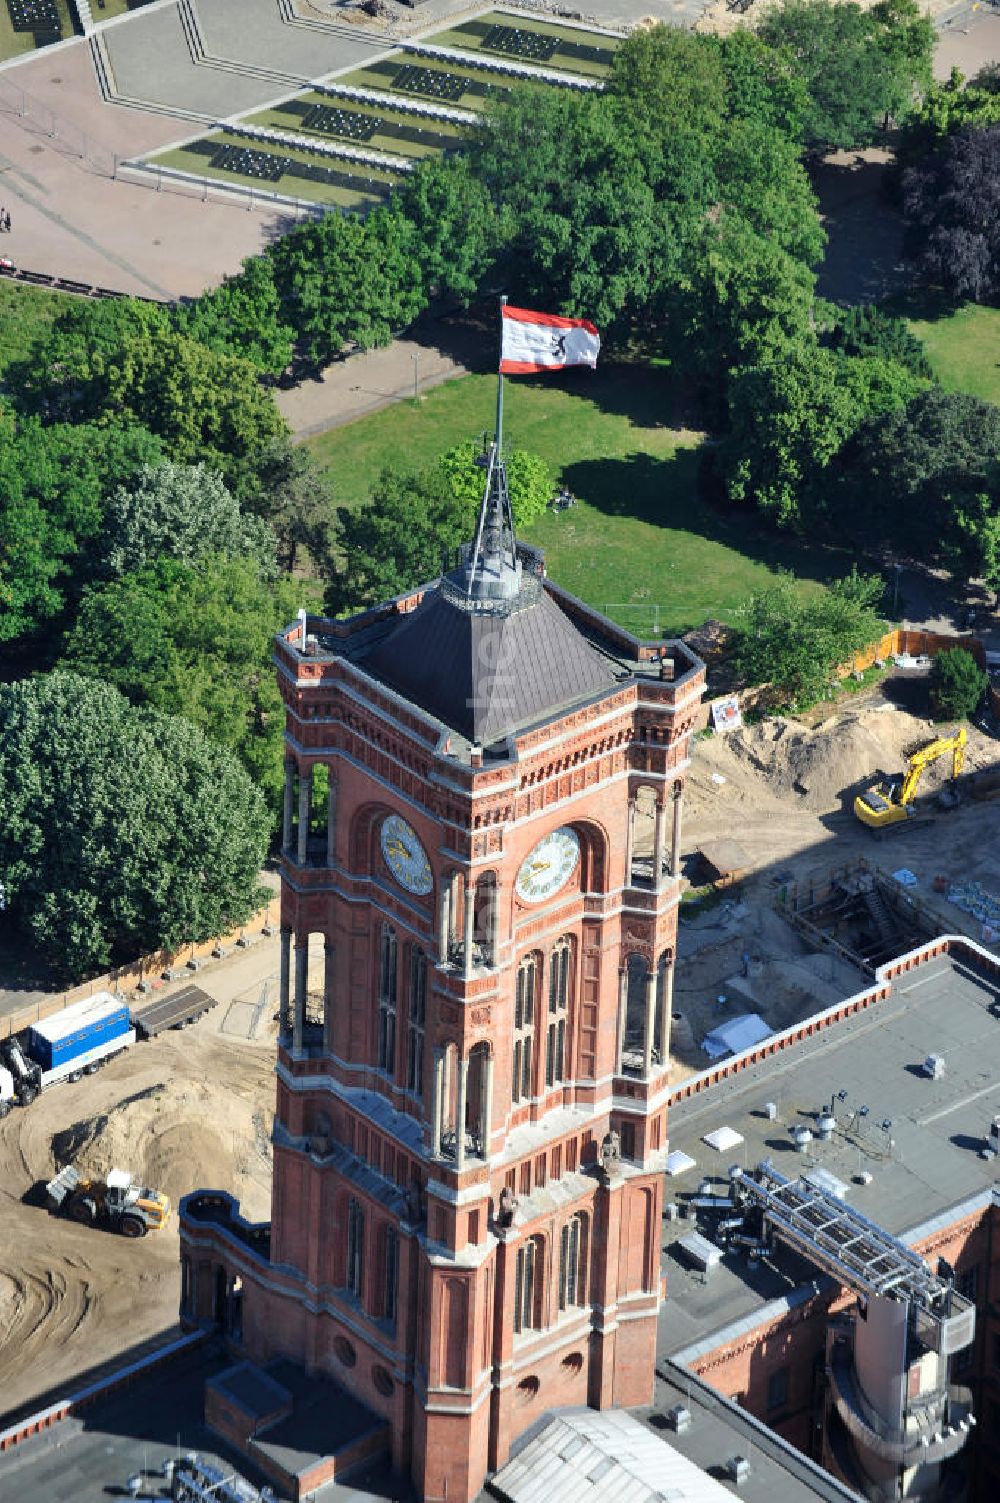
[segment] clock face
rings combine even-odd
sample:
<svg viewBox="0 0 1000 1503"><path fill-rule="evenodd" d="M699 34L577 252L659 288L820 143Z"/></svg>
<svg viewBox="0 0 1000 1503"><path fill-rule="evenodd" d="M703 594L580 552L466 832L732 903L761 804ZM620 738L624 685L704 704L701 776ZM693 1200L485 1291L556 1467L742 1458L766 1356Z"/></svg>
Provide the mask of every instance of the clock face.
<svg viewBox="0 0 1000 1503"><path fill-rule="evenodd" d="M419 896L427 895L433 887L433 878L428 857L416 834L409 824L397 814L391 814L382 822L380 837L382 854L393 876L408 891Z"/></svg>
<svg viewBox="0 0 1000 1503"><path fill-rule="evenodd" d="M580 843L577 835L569 826L563 826L545 835L521 865L516 881L516 894L525 902L536 903L551 897L565 886L578 864L580 853Z"/></svg>

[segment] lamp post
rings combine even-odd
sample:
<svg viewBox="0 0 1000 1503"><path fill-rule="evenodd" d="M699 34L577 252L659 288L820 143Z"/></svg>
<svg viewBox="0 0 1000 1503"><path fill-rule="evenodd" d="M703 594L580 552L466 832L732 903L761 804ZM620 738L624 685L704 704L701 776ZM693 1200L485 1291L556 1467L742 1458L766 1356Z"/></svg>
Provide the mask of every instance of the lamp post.
<svg viewBox="0 0 1000 1503"><path fill-rule="evenodd" d="M418 380L419 364L419 357L417 353L412 353L411 358L414 370L414 401L418 402L418 390L419 384Z"/></svg>

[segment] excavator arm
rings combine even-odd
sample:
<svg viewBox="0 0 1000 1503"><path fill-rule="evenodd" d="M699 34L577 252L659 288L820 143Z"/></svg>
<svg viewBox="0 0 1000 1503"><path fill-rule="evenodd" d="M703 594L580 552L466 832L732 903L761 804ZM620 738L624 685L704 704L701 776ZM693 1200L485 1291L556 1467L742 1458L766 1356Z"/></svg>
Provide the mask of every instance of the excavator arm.
<svg viewBox="0 0 1000 1503"><path fill-rule="evenodd" d="M950 752L953 758L952 777L957 777L962 770L967 739L967 730L963 725L952 736L939 738L922 748L911 757L899 796L899 803L905 806L914 798L923 772L927 766Z"/></svg>

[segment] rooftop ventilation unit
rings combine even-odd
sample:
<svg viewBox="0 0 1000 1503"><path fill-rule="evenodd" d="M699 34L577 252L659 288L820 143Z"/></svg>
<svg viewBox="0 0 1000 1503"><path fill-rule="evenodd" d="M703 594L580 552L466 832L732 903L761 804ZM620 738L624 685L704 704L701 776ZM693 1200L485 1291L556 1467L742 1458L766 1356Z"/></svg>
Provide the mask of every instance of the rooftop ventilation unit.
<svg viewBox="0 0 1000 1503"><path fill-rule="evenodd" d="M677 1404L668 1411L667 1419L675 1433L682 1434L689 1430L692 1420L691 1412L684 1404Z"/></svg>
<svg viewBox="0 0 1000 1503"><path fill-rule="evenodd" d="M747 1458L738 1454L729 1458L725 1464L725 1471L728 1478L738 1486L749 1480L751 1472L750 1464Z"/></svg>
<svg viewBox="0 0 1000 1503"><path fill-rule="evenodd" d="M942 1078L945 1073L945 1059L942 1055L931 1054L926 1059L923 1066L924 1073L932 1080L937 1080Z"/></svg>
<svg viewBox="0 0 1000 1503"><path fill-rule="evenodd" d="M803 1125L797 1125L792 1130L792 1137L797 1151L804 1154L812 1143L813 1137L811 1130Z"/></svg>

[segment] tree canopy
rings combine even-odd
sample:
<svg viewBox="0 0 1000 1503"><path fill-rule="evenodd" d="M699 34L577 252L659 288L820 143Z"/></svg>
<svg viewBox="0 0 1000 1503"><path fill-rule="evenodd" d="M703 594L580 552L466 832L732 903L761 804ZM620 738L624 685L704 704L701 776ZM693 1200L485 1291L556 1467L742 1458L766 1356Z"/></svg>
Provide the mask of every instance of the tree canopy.
<svg viewBox="0 0 1000 1503"><path fill-rule="evenodd" d="M990 301L1000 295L1000 123L979 127L966 125L947 137L940 149L920 165L911 166L903 175L902 195L907 224L907 248L922 278L957 300Z"/></svg>
<svg viewBox="0 0 1000 1503"><path fill-rule="evenodd" d="M108 499L103 533L104 571L115 576L136 570L149 562L170 558L189 565L214 555L253 558L264 571L274 571L275 537L268 524L255 517L243 517L238 503L219 476L202 464L186 465L165 462L156 466L144 465L128 486L119 486Z"/></svg>
<svg viewBox="0 0 1000 1503"><path fill-rule="evenodd" d="M931 704L935 720L967 720L973 715L988 685L988 675L965 648L953 648L935 655L931 666L930 683Z"/></svg>
<svg viewBox="0 0 1000 1503"><path fill-rule="evenodd" d="M830 5L827 0L786 0L767 14L758 31L764 42L792 57L804 82L808 98L804 121L805 143L816 151L872 145L887 118L901 120L914 108L919 93L930 86L934 39L933 27L914 0L882 0L866 11L852 0Z"/></svg>
<svg viewBox="0 0 1000 1503"><path fill-rule="evenodd" d="M60 672L0 687L0 870L10 920L30 938L61 978L76 981L116 961L220 934L249 918L260 898L258 875L267 847L268 821L262 797L235 758L183 719L137 711L110 685Z"/></svg>
<svg viewBox="0 0 1000 1503"><path fill-rule="evenodd" d="M314 590L286 577L272 584L263 579L254 561L244 558L201 558L196 565L161 556L135 573L89 588L82 597L75 625L65 641L63 666L113 685L134 704L182 717L236 756L265 793L275 818L283 782L283 708L271 659L275 632L293 619L300 605L313 603Z"/></svg>

